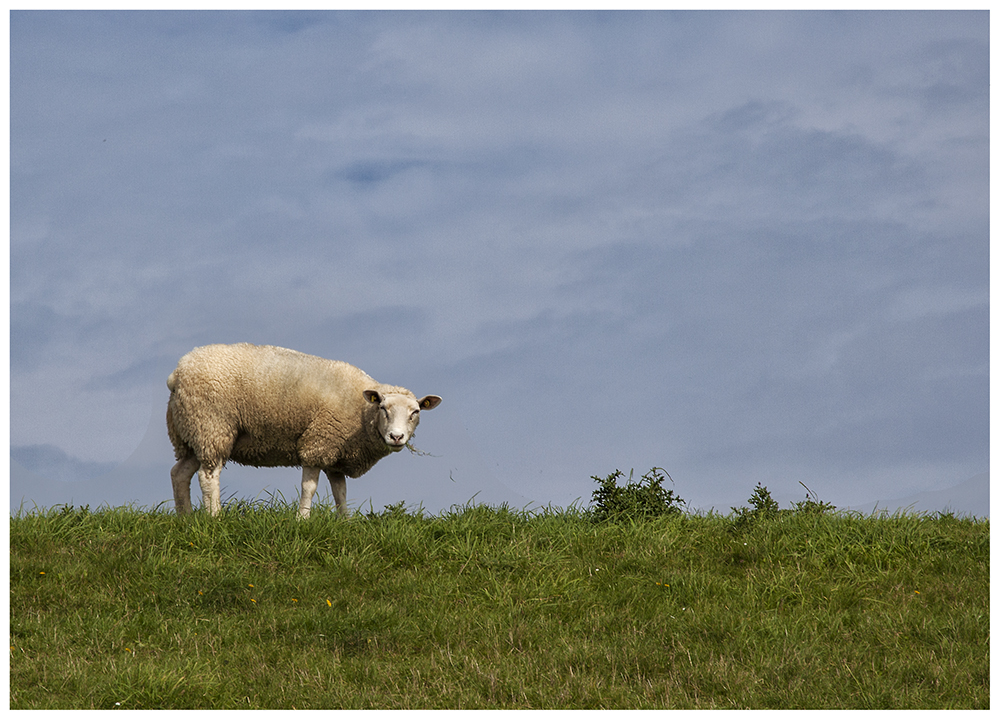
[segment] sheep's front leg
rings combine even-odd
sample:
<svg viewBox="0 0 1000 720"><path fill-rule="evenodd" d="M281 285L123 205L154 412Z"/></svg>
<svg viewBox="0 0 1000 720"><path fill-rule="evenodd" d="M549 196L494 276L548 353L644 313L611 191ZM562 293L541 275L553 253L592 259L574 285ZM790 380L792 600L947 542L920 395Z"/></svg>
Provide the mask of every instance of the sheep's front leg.
<svg viewBox="0 0 1000 720"><path fill-rule="evenodd" d="M178 461L171 470L171 477L175 502L175 509L178 515L192 513L192 507L190 497L190 486L193 475L199 469L200 463L192 454Z"/></svg>
<svg viewBox="0 0 1000 720"><path fill-rule="evenodd" d="M344 473L336 472L329 470L324 471L330 482L334 498L336 503L338 514L345 518L348 514L348 510L346 500L347 495L346 480Z"/></svg>
<svg viewBox="0 0 1000 720"><path fill-rule="evenodd" d="M317 489L320 469L313 467L303 467L301 493L299 507L299 515L300 519L307 519L310 515L310 510L313 497Z"/></svg>
<svg viewBox="0 0 1000 720"><path fill-rule="evenodd" d="M209 510L211 516L217 516L221 509L219 476L223 465L220 463L214 467L208 468L203 464L198 471L199 477L199 481L202 492L203 500L203 507Z"/></svg>

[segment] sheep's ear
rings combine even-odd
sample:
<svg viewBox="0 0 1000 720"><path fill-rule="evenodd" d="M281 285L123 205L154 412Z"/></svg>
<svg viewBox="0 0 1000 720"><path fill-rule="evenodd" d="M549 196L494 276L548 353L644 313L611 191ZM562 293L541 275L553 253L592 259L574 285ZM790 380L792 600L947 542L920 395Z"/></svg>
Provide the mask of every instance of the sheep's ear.
<svg viewBox="0 0 1000 720"><path fill-rule="evenodd" d="M427 395L418 401L419 408L428 410L437 407L441 403L442 399L441 397L434 395Z"/></svg>
<svg viewBox="0 0 1000 720"><path fill-rule="evenodd" d="M377 391L373 390L366 390L362 392L364 396L370 403L376 404L380 404L382 401L382 397Z"/></svg>

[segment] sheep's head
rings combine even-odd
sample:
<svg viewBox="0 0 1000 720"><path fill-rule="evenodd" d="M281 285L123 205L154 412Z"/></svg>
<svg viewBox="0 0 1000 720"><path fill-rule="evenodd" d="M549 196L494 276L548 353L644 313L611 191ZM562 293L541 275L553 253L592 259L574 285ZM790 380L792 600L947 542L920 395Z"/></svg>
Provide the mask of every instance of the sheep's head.
<svg viewBox="0 0 1000 720"><path fill-rule="evenodd" d="M390 450L397 452L406 446L419 422L420 409L429 410L440 404L441 398L431 394L418 400L412 394L394 393L382 393L372 389L363 391L364 397L370 403L378 407L376 426L380 435Z"/></svg>

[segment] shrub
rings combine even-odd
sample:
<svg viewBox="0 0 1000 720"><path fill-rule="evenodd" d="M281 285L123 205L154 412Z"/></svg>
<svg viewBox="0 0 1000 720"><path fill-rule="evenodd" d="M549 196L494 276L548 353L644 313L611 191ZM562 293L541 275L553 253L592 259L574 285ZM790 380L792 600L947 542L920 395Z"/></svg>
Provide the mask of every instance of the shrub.
<svg viewBox="0 0 1000 720"><path fill-rule="evenodd" d="M758 483L752 496L748 501L753 508L752 510L745 507L731 508L736 515L733 521L732 530L737 531L749 528L761 519L778 517L779 505L771 496L766 487Z"/></svg>
<svg viewBox="0 0 1000 720"><path fill-rule="evenodd" d="M748 501L752 509L745 507L731 508L736 515L730 529L734 531L738 531L747 529L759 521L765 519L772 519L781 515L792 514L824 515L836 509L831 503L819 501L815 493L804 484L799 482L807 491L806 500L794 503L792 510L780 510L779 505L771 496L766 486L758 483L752 496Z"/></svg>
<svg viewBox="0 0 1000 720"><path fill-rule="evenodd" d="M663 469L654 467L642 477L638 483L632 483L632 471L630 471L629 482L622 488L616 482L625 475L618 469L606 477L591 476L600 486L592 495L591 517L597 522L625 520L642 520L660 516L681 514L685 501L675 494L673 490L663 489L663 482L667 479L673 480Z"/></svg>
<svg viewBox="0 0 1000 720"><path fill-rule="evenodd" d="M836 507L830 503L819 501L818 496L803 483L800 480L799 484L803 486L806 490L806 500L794 503L794 512L805 514L823 515L836 510Z"/></svg>

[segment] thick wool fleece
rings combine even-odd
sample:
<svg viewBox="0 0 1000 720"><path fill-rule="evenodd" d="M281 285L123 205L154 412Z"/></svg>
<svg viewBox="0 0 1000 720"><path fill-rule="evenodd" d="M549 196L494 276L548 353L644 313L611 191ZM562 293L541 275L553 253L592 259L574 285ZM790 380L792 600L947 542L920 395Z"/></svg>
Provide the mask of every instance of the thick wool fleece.
<svg viewBox="0 0 1000 720"><path fill-rule="evenodd" d="M271 346L242 345L210 345L194 349L183 357L167 381L171 392L167 413L168 433L178 460L194 455L205 468L217 468L228 460L255 467L290 466L316 467L358 478L391 452L377 430L378 405L365 400L364 391L415 396L405 388L383 385L352 365Z"/></svg>

